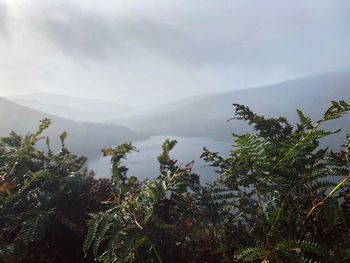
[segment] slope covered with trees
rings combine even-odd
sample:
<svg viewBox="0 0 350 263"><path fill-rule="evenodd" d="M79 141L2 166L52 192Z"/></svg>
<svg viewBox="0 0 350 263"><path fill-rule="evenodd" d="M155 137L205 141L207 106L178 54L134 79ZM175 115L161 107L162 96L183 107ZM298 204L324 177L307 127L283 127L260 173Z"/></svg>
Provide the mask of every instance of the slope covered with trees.
<svg viewBox="0 0 350 263"><path fill-rule="evenodd" d="M191 172L192 162L182 166L171 158L171 151L176 145L176 141L166 140L158 158L160 170L158 179L141 181L128 174L128 168L121 163L134 148L130 143L102 150L103 155L111 159L112 178L108 180L95 180L92 175L81 169L86 158L73 156L65 147L66 133L60 135L61 149L56 155L49 147L46 152L39 151L34 147L50 124L49 120L42 120L38 132L22 137L14 133L1 139L0 150L0 251L2 261L9 262L252 262L348 262L350 258L349 244L350 224L350 136L344 138L342 149L336 152L320 147L320 139L337 134L337 130L327 131L324 124L344 117L350 110L350 105L343 101L332 102L331 106L318 121L313 121L298 110L299 122L295 125L290 124L286 118L266 118L251 111L247 106L235 104L235 119L247 122L255 132L238 135L234 134L235 144L227 159L205 148L201 157L215 169L219 176L218 180L206 186L200 184L200 176ZM328 179L336 176L336 182Z"/></svg>

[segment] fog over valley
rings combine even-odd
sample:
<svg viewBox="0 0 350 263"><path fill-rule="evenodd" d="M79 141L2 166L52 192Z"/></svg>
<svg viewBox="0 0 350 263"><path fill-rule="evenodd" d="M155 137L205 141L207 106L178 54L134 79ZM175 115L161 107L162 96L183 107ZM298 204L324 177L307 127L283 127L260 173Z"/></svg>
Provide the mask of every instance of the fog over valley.
<svg viewBox="0 0 350 263"><path fill-rule="evenodd" d="M294 124L299 120L295 110L300 109L313 119L318 119L330 104L331 99L350 101L350 62L350 3L346 1L313 0L297 4L293 1L243 1L157 1L153 0L137 1L102 1L65 0L43 1L0 0L0 136L4 136L13 130L23 135L35 130L42 118L52 119L52 125L44 134L50 136L53 150L60 150L59 135L65 131L69 134L65 145L75 154L88 156L89 162L86 167L94 169L98 177L109 177L108 162L100 156L101 148L115 146L125 142L132 142L141 152L130 155L130 171L142 178L157 176L157 156L161 151L162 140L174 138L179 141L178 148L174 153L182 164L195 160L194 170L203 174L204 182L214 176L210 167L204 167L200 157L203 146L227 155L230 148L234 143L232 133L243 133L253 131L248 125L237 120L226 121L233 117L233 102L247 105L254 111L269 117L285 116ZM333 136L323 143L339 149L344 137L344 132ZM335 123L346 131L350 126L349 116ZM45 150L45 142L38 146Z"/></svg>

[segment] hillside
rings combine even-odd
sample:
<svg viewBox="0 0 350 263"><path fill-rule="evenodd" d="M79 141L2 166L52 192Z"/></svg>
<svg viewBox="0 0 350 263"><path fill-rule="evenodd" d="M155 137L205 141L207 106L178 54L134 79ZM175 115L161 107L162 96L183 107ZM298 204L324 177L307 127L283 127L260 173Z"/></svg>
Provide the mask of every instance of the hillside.
<svg viewBox="0 0 350 263"><path fill-rule="evenodd" d="M311 76L290 80L272 85L249 89L222 93L208 96L200 100L171 111L166 110L167 105L155 112L134 118L124 124L136 129L141 128L146 132L150 134L164 134L182 136L202 136L220 140L231 140L230 132L234 131L239 133L247 130L247 126L237 121L225 122L233 116L232 107L232 103L238 103L248 105L253 111L262 113L266 116L276 117L277 116L285 116L292 121L295 121L297 117L295 110L296 108L300 109L312 118L316 119L321 116L323 112L329 105L331 100L343 100L350 101L350 75L346 73L341 73L337 72ZM349 117L345 123L342 123L343 127L350 127Z"/></svg>
<svg viewBox="0 0 350 263"><path fill-rule="evenodd" d="M81 154L92 158L98 156L102 147L111 146L130 141L147 138L143 135L132 131L125 127L113 124L100 124L85 122L79 122L59 117L16 104L4 98L0 98L0 119L1 123L0 136L6 135L13 130L24 135L29 131L34 131L37 127L40 119L47 118L52 119L52 124L47 133L50 137L53 145L56 150L59 142L58 136L65 130L68 134L67 143L69 147L74 153Z"/></svg>
<svg viewBox="0 0 350 263"><path fill-rule="evenodd" d="M7 97L9 98L6 98L17 103L34 109L65 118L71 119L77 121L82 121L97 122L101 123L117 117L120 118L127 118L137 113L135 110L127 106L121 105L113 101L102 100L96 99L80 98L56 94L44 93L32 93L30 94L26 94Z"/></svg>

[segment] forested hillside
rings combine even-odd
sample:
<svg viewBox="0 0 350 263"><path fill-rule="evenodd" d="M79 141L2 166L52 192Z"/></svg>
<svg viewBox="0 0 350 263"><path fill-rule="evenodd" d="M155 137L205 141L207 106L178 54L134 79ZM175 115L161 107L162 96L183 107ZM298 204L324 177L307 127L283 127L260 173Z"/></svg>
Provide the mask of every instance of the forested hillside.
<svg viewBox="0 0 350 263"><path fill-rule="evenodd" d="M235 143L227 158L204 148L201 158L217 172L218 180L206 185L200 185L200 176L192 172L193 161L182 165L171 157L171 151L176 145L177 141L165 140L158 157L159 171L158 178L141 181L129 174L123 162L129 153L136 150L130 142L114 147L102 149L102 154L111 161L111 178L96 180L92 174L81 169L87 159L75 156L70 151L66 133L59 135L60 150L42 152L35 147L50 126L50 121L44 119L34 132L23 136L13 133L0 139L0 256L2 262L160 262L255 262L270 263L289 262L318 262L323 263L350 262L350 135L343 138L342 146L338 152L320 146L319 140L339 133L338 126L330 130L322 129L331 121L344 119L350 111L350 105L343 101L333 101L319 119L311 120L305 112L297 111L299 121L295 124L290 123L285 117L265 118L244 105L234 104L234 118L251 126L255 133L240 134L235 130L233 135ZM13 110L23 114L26 109L1 100L9 111ZM18 122L8 114L8 123L19 129ZM35 120L40 114L34 111L25 121ZM337 180L329 180L331 176Z"/></svg>
<svg viewBox="0 0 350 263"><path fill-rule="evenodd" d="M101 148L111 145L116 145L126 141L132 141L146 138L146 136L136 132L134 132L125 127L112 124L100 124L85 122L77 122L72 120L66 119L52 115L19 105L10 101L0 97L0 135L3 136L12 131L15 131L23 135L35 129L39 120L46 118L51 119L53 124L51 126L44 134L51 137L53 149L58 150L59 146L59 135L66 130L70 135L66 142L70 145L70 149L77 154L85 155L91 158L98 156Z"/></svg>

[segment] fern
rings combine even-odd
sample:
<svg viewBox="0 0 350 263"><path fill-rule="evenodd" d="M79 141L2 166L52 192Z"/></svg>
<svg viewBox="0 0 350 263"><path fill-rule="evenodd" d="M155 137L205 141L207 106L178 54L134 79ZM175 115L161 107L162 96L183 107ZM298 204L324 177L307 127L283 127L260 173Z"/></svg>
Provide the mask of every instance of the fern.
<svg viewBox="0 0 350 263"><path fill-rule="evenodd" d="M8 244L10 245L4 245L0 246L0 257L3 259L10 258L14 256L15 252L15 246L12 244Z"/></svg>
<svg viewBox="0 0 350 263"><path fill-rule="evenodd" d="M127 230L120 236L122 237L121 240L120 252L118 253L120 256L121 262L131 262L134 258L135 254L134 245L135 240L138 238L139 232L136 228L131 228Z"/></svg>
<svg viewBox="0 0 350 263"><path fill-rule="evenodd" d="M310 130L314 128L313 123L312 125L312 120L308 117L305 116L303 112L298 109L297 108L297 113L299 117L300 121L306 128Z"/></svg>
<svg viewBox="0 0 350 263"><path fill-rule="evenodd" d="M107 238L106 235L107 231L109 231L111 226L112 226L114 220L110 216L109 214L104 214L101 216L101 220L99 223L98 227L94 241L93 246L93 253L96 258L98 255L98 250L100 245L103 240Z"/></svg>
<svg viewBox="0 0 350 263"><path fill-rule="evenodd" d="M318 262L317 260L313 259L307 257L306 254L311 254L316 255L320 257L324 257L325 253L321 247L317 244L315 242L303 240L299 241L293 240L285 240L280 242L272 249L268 249L259 247L242 249L235 253L235 258L241 262L255 262L259 260L263 262L269 262L269 260L273 260L273 262L279 262L281 260L289 258L288 262Z"/></svg>
<svg viewBox="0 0 350 263"><path fill-rule="evenodd" d="M316 243L312 241L304 240L286 240L279 242L275 247L274 251L278 253L279 253L291 252L296 254L305 253L311 253L320 256L325 256L325 253L322 247L321 247Z"/></svg>
<svg viewBox="0 0 350 263"><path fill-rule="evenodd" d="M129 142L113 148L102 149L102 155L110 157L112 179L97 180L82 169L86 158L73 156L65 146L67 132L60 135L61 149L56 155L50 148L50 141L41 134L50 126L50 120L43 120L36 132L23 137L13 133L0 140L0 254L5 262L50 262L54 258L60 261L77 262L84 261L79 252L82 246L86 261L94 260L104 262L271 262L349 262L350 232L349 155L350 135L346 140L340 151L334 152L320 146L320 140L339 132L323 130L323 124L346 114L350 109L350 104L340 101L333 102L322 118L315 122L297 109L300 121L294 128L285 117L269 118L256 114L249 107L235 104L235 119L246 121L255 130L250 134L233 134L235 144L225 158L205 148L201 157L218 173L218 179L205 186L200 185L199 176L192 171L193 162L183 165L171 157L171 151L176 145L176 140L165 140L158 158L159 173L157 178L140 181L135 177L128 174L128 168L122 163L130 152L136 150ZM42 139L46 139L48 152L37 151L35 144ZM83 242L83 234L87 233Z"/></svg>
<svg viewBox="0 0 350 263"><path fill-rule="evenodd" d="M99 237L98 228L99 230L100 223L104 218L104 213L100 212L102 213L92 214L91 213L91 218L90 220L88 232L85 239L83 247L84 251L87 251L95 240L98 236L102 241L103 237Z"/></svg>
<svg viewBox="0 0 350 263"><path fill-rule="evenodd" d="M259 248L247 248L239 250L236 254L235 252L235 258L240 261L245 262L254 262L258 260L262 260L268 256L270 252L270 250L258 247Z"/></svg>
<svg viewBox="0 0 350 263"><path fill-rule="evenodd" d="M21 239L25 240L26 241L33 241L40 240L43 236L48 225L49 220L48 219L48 214L45 210L32 217L24 220L19 234Z"/></svg>

